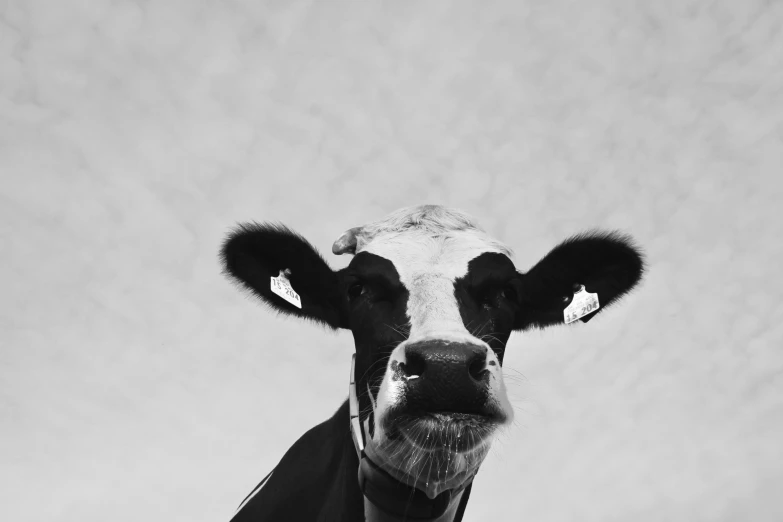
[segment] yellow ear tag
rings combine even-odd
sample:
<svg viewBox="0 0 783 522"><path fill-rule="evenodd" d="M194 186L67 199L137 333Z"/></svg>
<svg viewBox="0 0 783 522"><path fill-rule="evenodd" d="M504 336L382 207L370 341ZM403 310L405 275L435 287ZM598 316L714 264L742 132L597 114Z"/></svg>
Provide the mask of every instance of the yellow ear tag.
<svg viewBox="0 0 783 522"><path fill-rule="evenodd" d="M294 291L286 275L290 275L290 271L286 270L281 270L278 277L271 277L271 283L270 287L273 293L274 293L281 297L293 305L301 309L302 308L300 296Z"/></svg>
<svg viewBox="0 0 783 522"><path fill-rule="evenodd" d="M572 301L564 310L564 320L567 325L599 309L600 307L597 294L587 292L584 286L580 284L580 287L574 294Z"/></svg>

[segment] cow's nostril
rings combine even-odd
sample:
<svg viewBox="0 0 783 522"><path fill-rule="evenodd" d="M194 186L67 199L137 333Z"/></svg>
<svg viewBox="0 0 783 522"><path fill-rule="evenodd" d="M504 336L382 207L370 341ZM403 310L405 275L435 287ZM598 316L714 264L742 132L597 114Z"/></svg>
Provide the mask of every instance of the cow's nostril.
<svg viewBox="0 0 783 522"><path fill-rule="evenodd" d="M426 364L424 358L421 354L413 352L413 353L406 353L406 361L403 366L403 370L407 377L416 377L420 376L424 373Z"/></svg>
<svg viewBox="0 0 783 522"><path fill-rule="evenodd" d="M470 375L474 380L479 381L483 380L489 373L489 371L485 365L485 356L479 357L474 357L472 361L470 362L468 370Z"/></svg>

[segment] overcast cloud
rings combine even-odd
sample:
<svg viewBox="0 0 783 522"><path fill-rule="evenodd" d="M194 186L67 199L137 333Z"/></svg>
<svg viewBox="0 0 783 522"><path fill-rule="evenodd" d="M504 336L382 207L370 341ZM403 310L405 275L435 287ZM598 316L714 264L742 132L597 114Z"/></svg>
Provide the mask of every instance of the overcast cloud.
<svg viewBox="0 0 783 522"><path fill-rule="evenodd" d="M512 336L505 364L517 421L498 441L476 480L465 521L778 521L783 519L783 307L781 303L783 127L783 3L755 1L361 1L112 1L0 0L0 182L0 519L11 521L227 521L241 500L303 432L330 416L346 397L352 337L272 315L222 278L216 252L229 227L241 220L280 220L306 236L338 268L349 260L330 255L331 244L343 231L410 204L439 203L464 209L516 252L519 268L527 269L562 238L591 227L631 232L647 252L650 270L640 290L589 323Z"/></svg>

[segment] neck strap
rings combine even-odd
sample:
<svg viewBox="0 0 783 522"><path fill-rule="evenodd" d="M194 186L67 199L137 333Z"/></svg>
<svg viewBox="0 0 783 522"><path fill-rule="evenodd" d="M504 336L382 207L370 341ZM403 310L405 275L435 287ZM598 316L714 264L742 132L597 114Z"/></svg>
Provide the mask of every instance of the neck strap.
<svg viewBox="0 0 783 522"><path fill-rule="evenodd" d="M356 392L355 373L355 354L352 354L351 363L351 367L349 379L349 403L350 429L355 448L360 459L361 460L365 444L365 435L359 417L359 412L358 397Z"/></svg>

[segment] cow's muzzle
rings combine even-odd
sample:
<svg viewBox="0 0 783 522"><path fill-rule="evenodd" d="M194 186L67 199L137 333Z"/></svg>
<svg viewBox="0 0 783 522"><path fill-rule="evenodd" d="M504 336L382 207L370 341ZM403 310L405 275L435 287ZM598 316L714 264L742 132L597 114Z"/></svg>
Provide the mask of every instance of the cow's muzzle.
<svg viewBox="0 0 783 522"><path fill-rule="evenodd" d="M384 425L391 438L401 435L418 446L437 447L459 452L469 450L483 442L494 429L505 421L505 415L491 397L490 384L491 372L487 366L487 348L476 344L451 342L436 340L411 343L405 347L405 361L392 368L396 379L404 381L404 399L390 411L384 420Z"/></svg>
<svg viewBox="0 0 783 522"><path fill-rule="evenodd" d="M494 412L488 410L489 385L490 371L486 366L487 348L479 345L463 343L451 343L439 340L413 343L405 347L405 363L400 365L400 370L406 381L405 400L408 413L456 413L480 415L492 415Z"/></svg>

